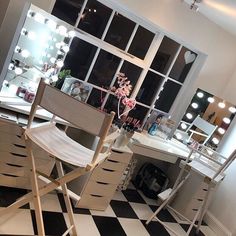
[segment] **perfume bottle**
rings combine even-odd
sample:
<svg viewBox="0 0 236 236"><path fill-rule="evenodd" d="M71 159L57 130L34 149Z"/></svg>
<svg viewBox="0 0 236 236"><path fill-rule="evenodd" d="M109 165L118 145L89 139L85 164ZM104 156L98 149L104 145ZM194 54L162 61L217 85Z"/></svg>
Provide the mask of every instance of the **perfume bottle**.
<svg viewBox="0 0 236 236"><path fill-rule="evenodd" d="M148 129L148 133L153 136L156 135L158 127L158 126L157 122L153 122L150 128Z"/></svg>

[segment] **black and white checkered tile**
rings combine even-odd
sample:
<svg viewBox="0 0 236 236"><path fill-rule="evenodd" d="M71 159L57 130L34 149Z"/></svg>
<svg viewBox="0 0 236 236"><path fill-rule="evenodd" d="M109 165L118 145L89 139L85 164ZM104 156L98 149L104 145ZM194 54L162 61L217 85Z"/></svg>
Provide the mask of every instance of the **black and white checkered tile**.
<svg viewBox="0 0 236 236"><path fill-rule="evenodd" d="M154 220L148 226L144 223L157 207L157 201L147 198L139 191L138 191L131 185L129 189L121 192L117 192L106 211L98 211L74 208L76 226L80 236L121 236L125 235L132 236L146 236L150 235L161 236L173 235L165 229L161 224ZM46 235L58 236L63 234L66 230L68 222L68 217L63 198L61 193L52 193L41 198L42 203L43 215L45 226ZM30 203L13 213L8 215L0 216L0 235L37 235L35 215L33 204ZM4 207L11 203L24 194L25 190L0 187L0 207ZM165 222L169 222L167 224L182 236L187 231L188 225L178 224L177 222L167 210L164 210L159 214L159 218ZM202 226L200 236L211 236L216 235L206 226ZM194 235L193 231L190 235Z"/></svg>

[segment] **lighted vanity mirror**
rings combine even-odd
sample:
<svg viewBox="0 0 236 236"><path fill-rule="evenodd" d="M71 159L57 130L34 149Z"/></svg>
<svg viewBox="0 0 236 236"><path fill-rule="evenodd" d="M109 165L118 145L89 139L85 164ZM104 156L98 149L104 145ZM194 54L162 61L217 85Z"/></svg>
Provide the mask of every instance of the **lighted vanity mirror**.
<svg viewBox="0 0 236 236"><path fill-rule="evenodd" d="M221 140L223 136L227 130L236 113L236 106L201 89L197 89L186 111L175 133L175 138L184 142L188 143L194 140L199 143L203 143L206 145L216 149ZM209 133L205 136L200 134L204 128L205 130L204 134ZM189 129L189 128L192 123L194 125ZM188 136L186 133L187 130ZM200 128L196 127L202 127Z"/></svg>
<svg viewBox="0 0 236 236"><path fill-rule="evenodd" d="M32 5L31 5L27 11L21 14L24 19L23 23L16 33L18 40L12 42L12 50L8 52L11 53L11 59L6 63L8 67L7 72L4 78L0 95L1 99L1 102L18 104L23 105L30 105L34 98L40 78L45 78L48 83L54 83L57 81L59 72L64 63L64 58L69 50L69 44L74 35L73 27L42 10Z"/></svg>

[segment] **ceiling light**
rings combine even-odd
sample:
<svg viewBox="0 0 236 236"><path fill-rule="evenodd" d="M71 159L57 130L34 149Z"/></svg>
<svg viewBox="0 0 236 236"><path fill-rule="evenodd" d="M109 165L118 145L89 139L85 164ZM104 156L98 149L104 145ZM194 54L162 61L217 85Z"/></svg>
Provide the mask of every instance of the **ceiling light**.
<svg viewBox="0 0 236 236"><path fill-rule="evenodd" d="M219 129L218 127L218 132L223 135L225 133L225 129L224 129L220 127Z"/></svg>
<svg viewBox="0 0 236 236"><path fill-rule="evenodd" d="M196 103L192 103L191 106L195 109L199 108L198 107L198 104Z"/></svg>
<svg viewBox="0 0 236 236"><path fill-rule="evenodd" d="M208 99L207 99L209 103L212 103L216 100L212 97L208 97Z"/></svg>
<svg viewBox="0 0 236 236"><path fill-rule="evenodd" d="M225 108L225 103L221 102L219 102L218 105L218 107L223 108L221 109Z"/></svg>
<svg viewBox="0 0 236 236"><path fill-rule="evenodd" d="M193 117L194 116L190 113L187 113L186 116L188 119L192 119Z"/></svg>
<svg viewBox="0 0 236 236"><path fill-rule="evenodd" d="M229 107L229 111L232 113L236 113L236 108L234 107Z"/></svg>
<svg viewBox="0 0 236 236"><path fill-rule="evenodd" d="M218 139L214 137L212 140L213 143L217 145L218 143L219 145L219 139Z"/></svg>
<svg viewBox="0 0 236 236"><path fill-rule="evenodd" d="M229 124L230 124L231 120L229 118L225 117L224 116L223 121L224 123Z"/></svg>
<svg viewBox="0 0 236 236"><path fill-rule="evenodd" d="M202 92L198 92L197 95L199 98L203 98L204 94Z"/></svg>

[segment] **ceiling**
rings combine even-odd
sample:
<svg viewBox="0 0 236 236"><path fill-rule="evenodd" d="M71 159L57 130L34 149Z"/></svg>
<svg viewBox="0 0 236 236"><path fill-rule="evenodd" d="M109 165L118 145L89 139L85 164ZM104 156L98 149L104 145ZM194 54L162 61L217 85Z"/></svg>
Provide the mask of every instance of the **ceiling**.
<svg viewBox="0 0 236 236"><path fill-rule="evenodd" d="M202 2L198 4L199 8L199 12L201 13L214 22L229 32L235 35L236 37L236 0L202 0ZM183 0L186 2L191 5L193 2L193 0Z"/></svg>

